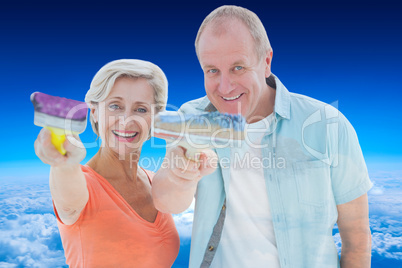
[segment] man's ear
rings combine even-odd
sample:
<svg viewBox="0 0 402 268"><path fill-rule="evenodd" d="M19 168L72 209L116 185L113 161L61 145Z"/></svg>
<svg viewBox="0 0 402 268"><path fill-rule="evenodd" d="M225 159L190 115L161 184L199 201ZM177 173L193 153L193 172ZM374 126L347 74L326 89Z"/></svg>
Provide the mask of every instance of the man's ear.
<svg viewBox="0 0 402 268"><path fill-rule="evenodd" d="M273 55L273 51L271 48L267 53L265 59L266 68L265 69L265 77L268 78L271 74L271 64Z"/></svg>

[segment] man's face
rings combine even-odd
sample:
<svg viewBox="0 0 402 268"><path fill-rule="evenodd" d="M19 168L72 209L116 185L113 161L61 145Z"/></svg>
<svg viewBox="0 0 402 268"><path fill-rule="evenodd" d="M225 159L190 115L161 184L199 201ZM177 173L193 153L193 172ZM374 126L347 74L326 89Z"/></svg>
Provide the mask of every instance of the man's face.
<svg viewBox="0 0 402 268"><path fill-rule="evenodd" d="M206 92L209 99L219 112L224 113L236 114L240 113L245 117L248 123L256 122L268 116L270 95L269 87L267 86L265 78L270 75L270 65L272 56L272 52L267 54L264 59L258 59L256 54L254 41L249 31L245 25L238 21L227 22L226 29L218 33L213 31L214 24L211 24L206 27L199 40L199 58L201 66L204 72L204 79Z"/></svg>

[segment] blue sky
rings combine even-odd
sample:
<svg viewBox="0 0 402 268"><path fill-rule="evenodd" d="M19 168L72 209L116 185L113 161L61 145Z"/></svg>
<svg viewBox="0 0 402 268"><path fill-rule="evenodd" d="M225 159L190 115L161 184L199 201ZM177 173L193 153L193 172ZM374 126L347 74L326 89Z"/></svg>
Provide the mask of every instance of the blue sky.
<svg viewBox="0 0 402 268"><path fill-rule="evenodd" d="M234 4L247 7L258 15L265 26L274 51L272 70L290 91L308 95L328 103L338 101L339 110L349 119L355 128L371 175L389 171L391 175L374 177L379 187L375 198L383 198L391 187L383 186L385 180L392 180L394 187L400 187L400 174L395 172L402 169L402 141L399 136L402 129L402 114L400 110L402 93L401 73L402 51L402 10L397 1L285 1L262 4L258 1L202 1L193 3L173 1L142 3L116 0L112 1L83 1L79 3L72 1L19 1L4 3L0 9L0 103L2 108L0 140L1 144L0 165L0 196L5 197L7 191L13 189L22 197L39 202L25 187L7 188L5 183L11 180L31 185L39 177L41 184L32 187L36 193L44 185L48 167L40 162L34 154L33 143L40 129L33 124L33 107L29 99L31 92L38 91L82 101L95 73L107 62L123 58L136 58L150 61L160 66L166 74L169 82L169 104L179 106L184 102L204 95L203 76L195 54L194 41L199 26L206 15L215 8L223 4ZM39 215L36 220L46 222L47 213L52 213L48 205L42 212L27 214L22 205L21 210L14 211L20 220ZM143 156L163 157L163 150L151 150L151 144L146 144L143 150ZM89 126L81 137L85 143L97 142ZM12 224L13 216L3 214L7 228L18 228ZM384 209L389 215L389 199L383 199ZM88 148L88 158L96 152L97 148ZM58 233L49 222L50 228L46 234ZM43 205L50 201L44 197ZM385 237L379 226L379 233Z"/></svg>
<svg viewBox="0 0 402 268"><path fill-rule="evenodd" d="M177 2L137 4L133 1L91 2L76 3L72 0L56 5L54 1L38 2L15 2L2 5L0 12L0 46L1 106L6 113L1 117L2 125L22 135L14 135L6 131L0 132L0 139L4 153L0 155L0 162L36 159L31 146L40 128L33 125L33 107L29 100L30 93L37 91L82 100L95 73L109 61L122 58L136 58L152 61L164 69L169 81L169 104L178 106L184 102L204 95L203 76L194 51L194 40L199 26L206 15L224 1L203 1L191 5ZM231 3L245 6L257 13L266 27L274 52L272 70L290 91L305 94L329 103L338 101L340 109L352 123L358 134L364 154L369 159L389 159L395 162L401 159L402 140L398 137L402 127L402 117L398 107L401 103L402 85L399 77L401 72L402 22L399 15L402 9L391 2L382 1L380 7L376 3L348 1L295 2L285 1L281 4L261 5L254 1L235 1ZM93 142L94 137L89 127L82 138Z"/></svg>

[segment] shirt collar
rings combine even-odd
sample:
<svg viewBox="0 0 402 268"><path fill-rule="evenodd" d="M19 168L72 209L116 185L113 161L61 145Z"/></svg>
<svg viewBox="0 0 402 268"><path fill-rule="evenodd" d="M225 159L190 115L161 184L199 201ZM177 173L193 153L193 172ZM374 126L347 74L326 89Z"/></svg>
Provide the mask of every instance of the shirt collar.
<svg viewBox="0 0 402 268"><path fill-rule="evenodd" d="M275 106L274 109L276 114L285 119L290 119L290 94L289 92L279 79L275 76L276 88Z"/></svg>
<svg viewBox="0 0 402 268"><path fill-rule="evenodd" d="M288 90L286 88L276 76L272 74L275 79L276 87L275 107L274 108L275 112L278 116L283 118L286 119L290 119L290 94ZM212 112L217 111L217 110L209 100L206 95L201 101L196 108L205 112Z"/></svg>

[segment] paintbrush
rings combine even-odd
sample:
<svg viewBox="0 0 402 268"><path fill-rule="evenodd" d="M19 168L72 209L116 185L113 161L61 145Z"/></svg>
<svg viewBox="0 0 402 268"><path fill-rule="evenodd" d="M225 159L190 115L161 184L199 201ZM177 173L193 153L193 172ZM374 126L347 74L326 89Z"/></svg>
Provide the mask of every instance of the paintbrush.
<svg viewBox="0 0 402 268"><path fill-rule="evenodd" d="M197 114L187 114L171 111L165 111L157 114L152 122L152 136L165 139L169 145L180 145L186 149L186 157L193 160L199 160L199 154L203 149L210 148L221 148L233 145L233 142L239 142L245 139L245 119L240 115L224 114L217 112L212 112Z"/></svg>
<svg viewBox="0 0 402 268"><path fill-rule="evenodd" d="M66 138L66 134L74 135L82 133L85 130L87 122L87 114L88 108L86 103L65 98L48 95L40 92L33 92L30 97L34 107L34 124L38 126L46 128L51 131L51 142L61 154L65 155L66 151L63 146L63 144Z"/></svg>

